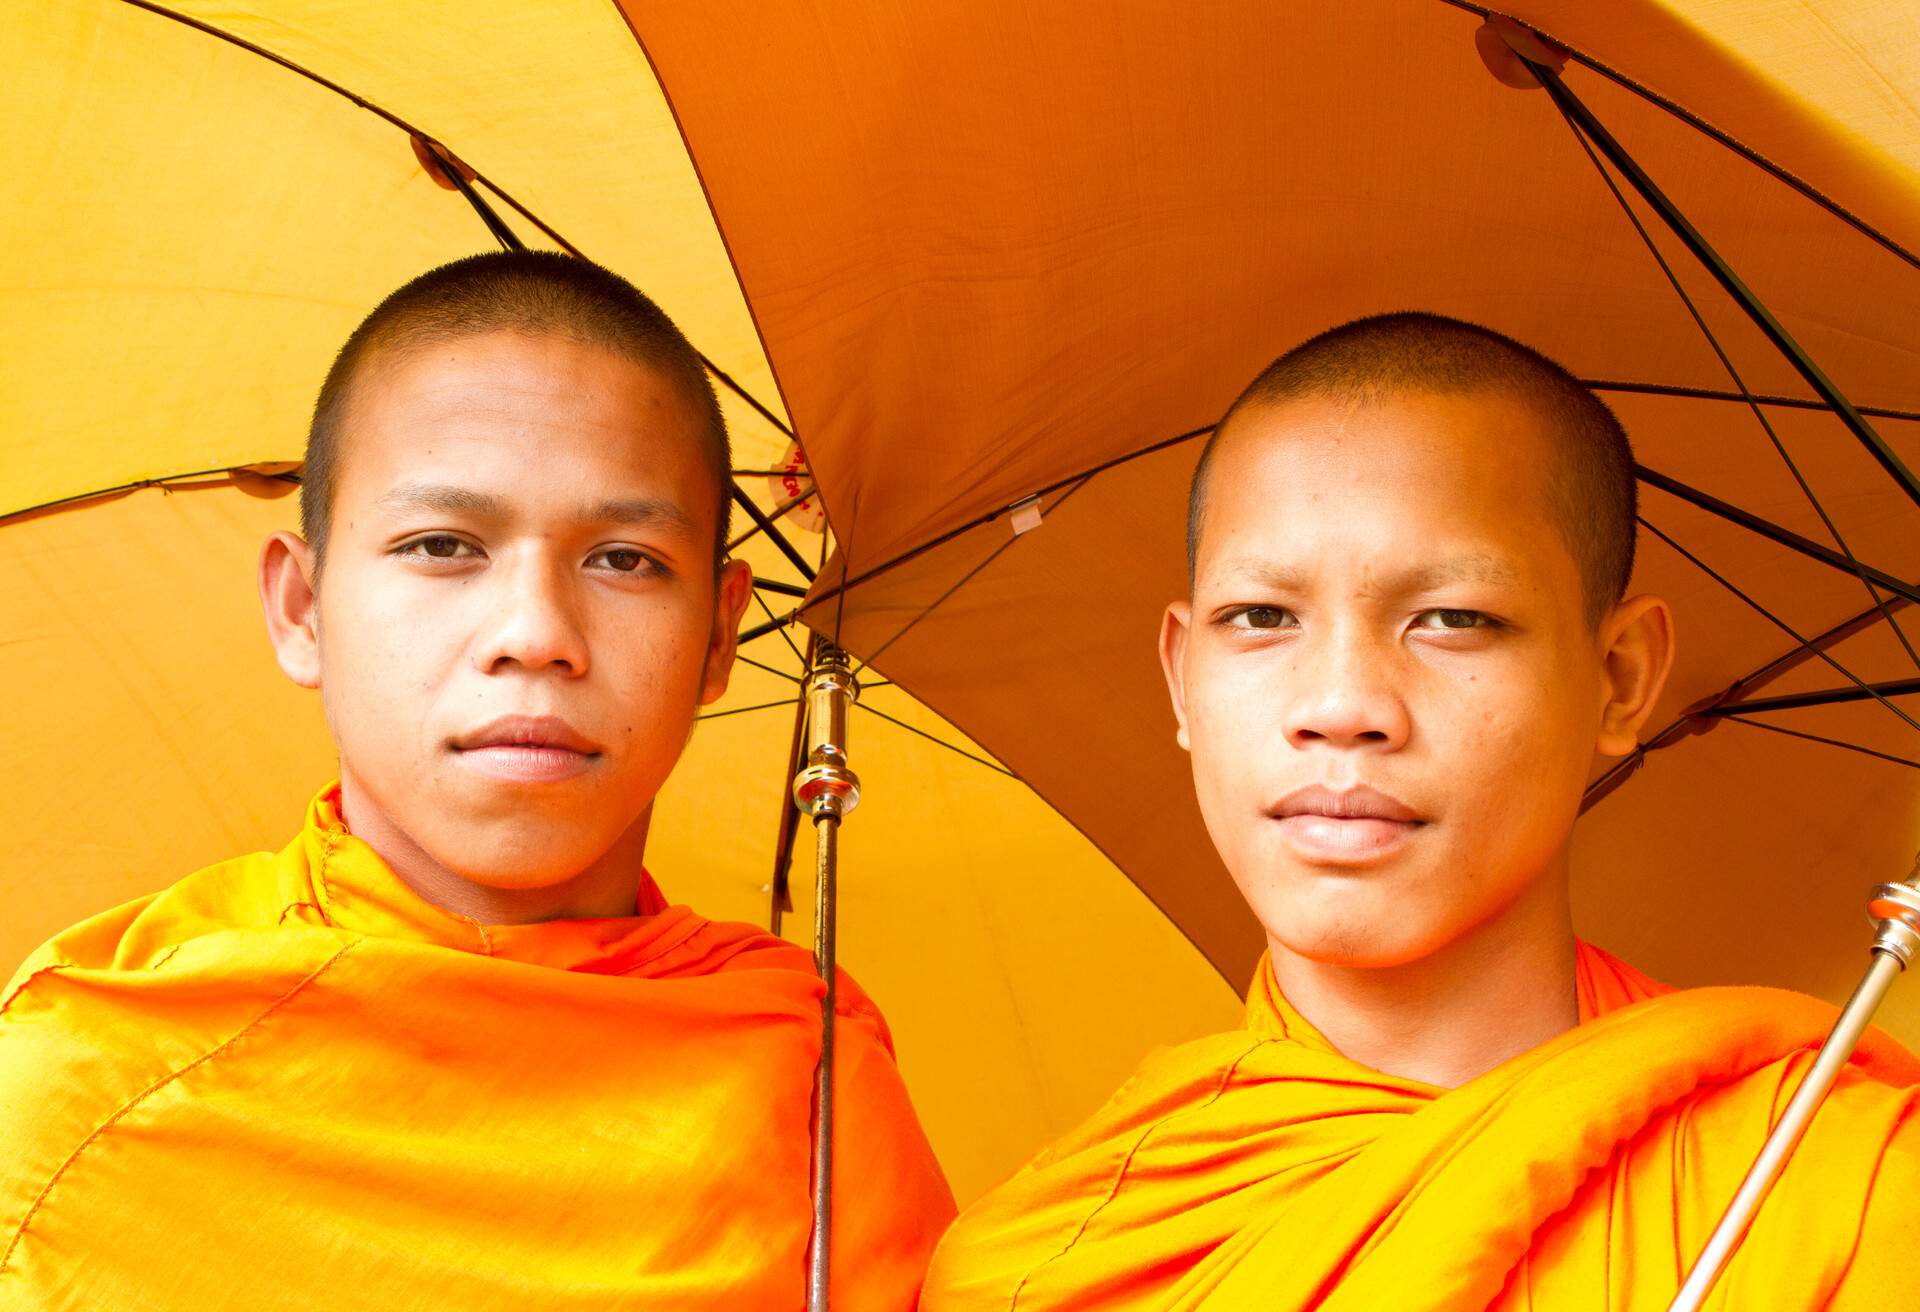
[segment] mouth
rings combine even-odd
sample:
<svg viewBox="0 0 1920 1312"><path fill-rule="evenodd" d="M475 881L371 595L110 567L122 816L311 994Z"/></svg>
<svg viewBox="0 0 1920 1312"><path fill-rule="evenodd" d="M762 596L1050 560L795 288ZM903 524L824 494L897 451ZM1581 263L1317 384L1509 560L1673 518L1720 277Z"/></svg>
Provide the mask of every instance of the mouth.
<svg viewBox="0 0 1920 1312"><path fill-rule="evenodd" d="M1290 792L1265 812L1278 826L1283 841L1303 860L1313 864L1360 865L1384 859L1408 843L1429 821L1395 797L1363 785L1336 792L1318 784Z"/></svg>
<svg viewBox="0 0 1920 1312"><path fill-rule="evenodd" d="M504 716L473 731L450 740L449 746L462 765L499 780L523 783L557 782L584 774L600 756L601 747L558 717Z"/></svg>

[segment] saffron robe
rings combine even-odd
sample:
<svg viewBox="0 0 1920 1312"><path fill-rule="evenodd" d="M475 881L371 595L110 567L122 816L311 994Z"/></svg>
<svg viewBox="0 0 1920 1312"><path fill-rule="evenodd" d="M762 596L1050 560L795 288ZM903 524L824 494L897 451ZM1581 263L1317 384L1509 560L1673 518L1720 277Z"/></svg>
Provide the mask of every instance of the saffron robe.
<svg viewBox="0 0 1920 1312"><path fill-rule="evenodd" d="M282 851L216 864L161 893L83 922L37 951L0 999L0 1309L801 1309L811 1219L809 1125L823 990L808 952L749 926L712 923L642 887L636 916L492 927L445 912L417 897L341 823L332 791L314 802L302 833ZM930 1249L955 1207L910 1105L880 1012L844 977L839 985L833 1306L853 1312L912 1308Z"/></svg>
<svg viewBox="0 0 1920 1312"><path fill-rule="evenodd" d="M1153 1054L1096 1116L964 1213L937 1250L921 1303L930 1312L975 1309L1313 1308L1349 1312L1479 1309L1663 1312L1830 1026L1835 1009L1799 994L1755 988L1666 989L1584 943L1577 954L1581 1025L1453 1091L1378 1073L1342 1056L1284 1000L1264 960L1249 996L1246 1028ZM1860 1047L1715 1291L1710 1307L1776 1311L1920 1306L1911 1256L1920 1237L1920 1062L1877 1030Z"/></svg>

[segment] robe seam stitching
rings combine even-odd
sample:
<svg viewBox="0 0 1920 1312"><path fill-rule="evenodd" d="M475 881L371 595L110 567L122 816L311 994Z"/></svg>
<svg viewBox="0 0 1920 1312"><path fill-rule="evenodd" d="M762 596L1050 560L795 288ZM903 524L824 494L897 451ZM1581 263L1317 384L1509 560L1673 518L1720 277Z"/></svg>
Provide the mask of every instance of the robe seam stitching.
<svg viewBox="0 0 1920 1312"><path fill-rule="evenodd" d="M1009 1312L1016 1308L1029 1281L1047 1266L1067 1256L1083 1237L1095 1219L1117 1196L1136 1156L1153 1133L1175 1119L1189 1113L1197 1113L1212 1105L1222 1097L1244 1062L1264 1045L1281 1040L1256 1035L1252 1042L1228 1067L1214 1091L1204 1102L1170 1112L1143 1130L1123 1159L1105 1196L1087 1215L1062 1249L1023 1275L1013 1291L1008 1304Z"/></svg>
<svg viewBox="0 0 1920 1312"><path fill-rule="evenodd" d="M39 968L30 973L0 1004L0 1016L4 1016L16 1000L26 992L28 988L41 978L54 972L77 968L78 963L67 961L60 961Z"/></svg>
<svg viewBox="0 0 1920 1312"><path fill-rule="evenodd" d="M53 1190L84 1151L142 1103L168 1085L200 1066L225 1053L253 1031L271 1015L292 1000L331 968L364 939L357 939L340 948L318 967L269 1004L224 1042L157 1080L130 1098L89 1133L72 1151L54 1172L29 1205L0 1260L0 1276L11 1270L13 1257L36 1216Z"/></svg>
<svg viewBox="0 0 1920 1312"><path fill-rule="evenodd" d="M327 927L333 927L334 923L326 904L331 903L334 897L327 875L328 868L344 835L344 828L337 824L327 826L320 855L314 873L319 886L318 891L321 903L315 906ZM296 906L301 905L297 902L289 905ZM282 917L287 913L283 907Z"/></svg>

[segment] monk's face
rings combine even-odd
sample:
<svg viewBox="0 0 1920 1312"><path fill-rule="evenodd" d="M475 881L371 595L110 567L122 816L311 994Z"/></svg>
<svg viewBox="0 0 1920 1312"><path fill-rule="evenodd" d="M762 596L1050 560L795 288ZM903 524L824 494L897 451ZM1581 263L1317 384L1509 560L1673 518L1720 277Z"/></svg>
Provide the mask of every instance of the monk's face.
<svg viewBox="0 0 1920 1312"><path fill-rule="evenodd" d="M1539 421L1523 403L1499 394L1410 394L1363 406L1313 397L1240 412L1221 439L1210 473L1191 603L1170 608L1162 650L1210 836L1275 947L1322 963L1390 967L1423 958L1495 918L1545 880L1564 881L1566 845L1596 749L1626 751L1607 657L1613 618L1597 633L1587 621L1579 570L1547 500L1549 449Z"/></svg>
<svg viewBox="0 0 1920 1312"><path fill-rule="evenodd" d="M370 362L345 413L331 528L315 606L319 687L341 761L347 821L395 860L419 857L463 879L498 889L546 888L573 878L622 847L637 854L652 802L688 739L697 708L724 692L746 571L736 564L717 583L713 559L717 499L694 405L658 372L597 347L554 336L490 332Z"/></svg>

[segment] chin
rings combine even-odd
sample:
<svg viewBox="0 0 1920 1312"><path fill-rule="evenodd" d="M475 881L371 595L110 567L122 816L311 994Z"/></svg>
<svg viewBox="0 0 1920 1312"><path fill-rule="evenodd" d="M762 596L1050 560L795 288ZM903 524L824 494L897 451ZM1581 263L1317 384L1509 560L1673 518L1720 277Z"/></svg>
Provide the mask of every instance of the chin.
<svg viewBox="0 0 1920 1312"><path fill-rule="evenodd" d="M573 842L554 843L551 834L505 836L501 841L477 848L471 841L451 843L432 855L442 866L474 885L505 891L523 891L554 887L574 879L604 855L604 849L595 850L578 846L579 833L573 830L566 835Z"/></svg>

